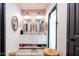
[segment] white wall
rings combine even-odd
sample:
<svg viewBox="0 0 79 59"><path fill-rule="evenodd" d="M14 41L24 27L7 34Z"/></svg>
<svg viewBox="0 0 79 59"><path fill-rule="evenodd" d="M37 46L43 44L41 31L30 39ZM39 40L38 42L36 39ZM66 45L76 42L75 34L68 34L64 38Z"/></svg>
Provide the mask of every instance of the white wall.
<svg viewBox="0 0 79 59"><path fill-rule="evenodd" d="M57 50L60 51L61 55L66 55L66 44L67 32L66 33L67 29L67 4L65 3L61 4L58 4L57 9L58 15L57 13L58 17L57 15L58 22L57 29Z"/></svg>
<svg viewBox="0 0 79 59"><path fill-rule="evenodd" d="M19 37L19 28L15 33L13 30L11 25L12 17L13 16L17 16L18 17L18 21L21 21L21 14L20 10L17 6L16 4L9 4L11 3L8 4L7 2L6 7L6 54L7 56L10 51L14 51L18 49L18 45Z"/></svg>
<svg viewBox="0 0 79 59"><path fill-rule="evenodd" d="M57 4L56 3L53 3L49 4L49 5L46 10L46 12L45 19L48 20L48 15L53 7Z"/></svg>
<svg viewBox="0 0 79 59"><path fill-rule="evenodd" d="M64 55L65 57L66 53L66 38L67 24L67 4L63 3L62 5L62 3L58 3L57 6L57 18L58 22L57 29L57 50L62 54L60 55ZM48 19L48 15L51 10L55 5L56 4L50 4L46 11L46 17L44 17ZM53 45L53 43L49 44L52 45ZM51 32L52 34L52 31Z"/></svg>

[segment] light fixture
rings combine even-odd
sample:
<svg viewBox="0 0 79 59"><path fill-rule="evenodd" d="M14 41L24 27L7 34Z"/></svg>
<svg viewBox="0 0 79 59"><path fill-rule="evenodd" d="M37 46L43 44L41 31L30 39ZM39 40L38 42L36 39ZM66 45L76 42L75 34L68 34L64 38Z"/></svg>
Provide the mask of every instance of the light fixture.
<svg viewBox="0 0 79 59"><path fill-rule="evenodd" d="M30 19L32 17L28 16L23 16L23 19Z"/></svg>
<svg viewBox="0 0 79 59"><path fill-rule="evenodd" d="M45 16L41 16L39 15L34 18L39 19L43 19L44 17Z"/></svg>

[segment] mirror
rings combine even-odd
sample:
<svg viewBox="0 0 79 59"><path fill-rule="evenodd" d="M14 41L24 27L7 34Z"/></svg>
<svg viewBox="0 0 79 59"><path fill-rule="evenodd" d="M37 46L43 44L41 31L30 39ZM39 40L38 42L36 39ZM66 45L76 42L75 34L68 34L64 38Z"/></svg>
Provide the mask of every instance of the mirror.
<svg viewBox="0 0 79 59"><path fill-rule="evenodd" d="M24 32L28 32L32 31L32 24L31 19L24 19L23 28Z"/></svg>
<svg viewBox="0 0 79 59"><path fill-rule="evenodd" d="M41 19L36 19L36 22L35 22L37 26L36 29L37 27L37 31L42 31L40 29Z"/></svg>
<svg viewBox="0 0 79 59"><path fill-rule="evenodd" d="M12 26L12 28L15 32L18 28L18 18L15 16L12 17L12 23L11 21Z"/></svg>

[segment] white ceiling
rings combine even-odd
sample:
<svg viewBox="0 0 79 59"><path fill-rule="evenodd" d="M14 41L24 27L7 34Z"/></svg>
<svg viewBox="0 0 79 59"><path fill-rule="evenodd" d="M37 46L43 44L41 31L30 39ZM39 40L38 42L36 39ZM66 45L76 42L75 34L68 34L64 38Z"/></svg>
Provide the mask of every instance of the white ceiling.
<svg viewBox="0 0 79 59"><path fill-rule="evenodd" d="M17 3L18 7L21 9L33 10L33 9L37 10L42 9L46 9L49 5L51 3Z"/></svg>

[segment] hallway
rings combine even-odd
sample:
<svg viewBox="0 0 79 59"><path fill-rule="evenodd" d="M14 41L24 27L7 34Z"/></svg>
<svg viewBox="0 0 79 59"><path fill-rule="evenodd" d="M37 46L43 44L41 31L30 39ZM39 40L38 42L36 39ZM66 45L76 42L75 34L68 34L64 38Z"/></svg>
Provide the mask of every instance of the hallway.
<svg viewBox="0 0 79 59"><path fill-rule="evenodd" d="M13 50L14 51L20 51L18 52L26 51L28 50L29 52L27 53L29 53L32 55L32 53L30 53L31 49L32 50L34 51L32 52L38 51L39 53L39 51L44 49L45 48L51 47L51 48L55 49L55 45L56 46L54 42L50 43L52 44L48 43L51 42L48 37L48 16L46 15L47 13L48 8L50 4L49 3L43 4L45 3L37 3L39 4L33 3L34 4L30 3L24 3L26 4L22 3L24 4L20 3L21 4L16 3L18 4L6 4L6 12L7 10L6 15L7 13L6 18L8 19L6 27L8 27L6 32L8 33L6 33L7 37L6 35L7 41L6 39L7 44L6 42L6 46L7 50L6 48L7 52L6 50L7 56L9 52ZM17 16L18 20L18 28L16 32L16 33L10 28L13 28L9 26L11 23L10 24L11 20L9 17L12 17L14 13L15 16ZM18 9L14 8L17 6L19 9ZM41 51L39 54L35 54L38 55L42 54L41 53ZM8 36L9 32L10 34L12 35ZM14 38L10 38L13 36L14 36ZM52 38L53 40L51 41L54 41L54 39ZM9 42L10 40L10 43L7 42ZM11 13L10 11L11 9ZM19 33L20 31L20 35ZM23 54L22 52L21 54ZM14 10L15 9L15 12ZM13 10L13 13L12 11ZM16 12L16 15L15 14ZM27 50L24 50L25 49Z"/></svg>
<svg viewBox="0 0 79 59"><path fill-rule="evenodd" d="M49 48L50 51L52 49L57 50L55 51L59 54L56 55L65 56L66 56L66 46L67 30L67 3L61 3L63 4L59 3L57 4L55 3L5 3L5 14L6 14L5 18L5 22L6 26L5 24L6 29L5 31L6 37L2 43L6 45L2 47L5 47L5 51L2 53L7 56L11 55L11 53L15 55L16 53L16 56L37 56L35 55L40 56L44 56L44 54L45 50L44 49L47 48ZM47 51L48 49L46 49ZM43 49L44 51L43 53Z"/></svg>

